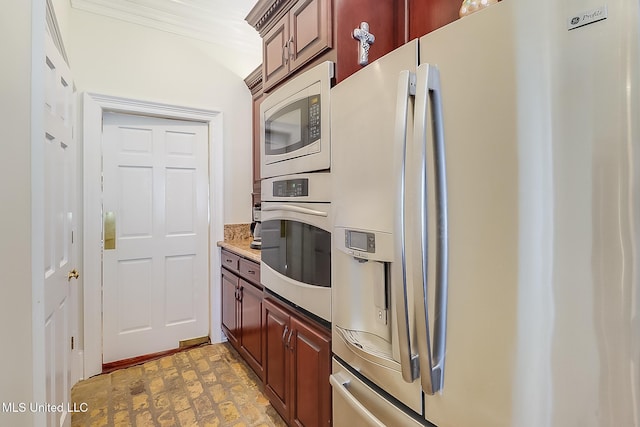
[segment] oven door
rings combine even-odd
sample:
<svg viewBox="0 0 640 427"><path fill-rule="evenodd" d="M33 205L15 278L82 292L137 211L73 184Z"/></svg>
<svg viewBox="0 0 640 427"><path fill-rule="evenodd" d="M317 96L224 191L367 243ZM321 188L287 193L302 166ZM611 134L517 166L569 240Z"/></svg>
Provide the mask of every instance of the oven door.
<svg viewBox="0 0 640 427"><path fill-rule="evenodd" d="M262 238L261 261L261 279L263 286L294 304L327 321L331 321L331 260L330 203L321 203L262 202Z"/></svg>

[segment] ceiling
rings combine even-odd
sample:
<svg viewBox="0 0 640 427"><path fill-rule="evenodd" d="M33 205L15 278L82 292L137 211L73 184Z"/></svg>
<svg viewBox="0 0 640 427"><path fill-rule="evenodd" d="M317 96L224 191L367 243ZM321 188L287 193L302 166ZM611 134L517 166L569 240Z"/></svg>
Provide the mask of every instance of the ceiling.
<svg viewBox="0 0 640 427"><path fill-rule="evenodd" d="M243 20L258 0L71 0L73 8L106 16L207 42L212 45L212 51L221 58L220 62L243 79L261 63L261 40L256 30Z"/></svg>

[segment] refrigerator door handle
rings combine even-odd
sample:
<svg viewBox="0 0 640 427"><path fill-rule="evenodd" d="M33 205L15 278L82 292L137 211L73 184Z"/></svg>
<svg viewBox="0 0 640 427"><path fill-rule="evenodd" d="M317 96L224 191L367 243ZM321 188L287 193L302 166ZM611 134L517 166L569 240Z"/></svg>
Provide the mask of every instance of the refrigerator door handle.
<svg viewBox="0 0 640 427"><path fill-rule="evenodd" d="M400 258L400 262L391 266L391 275L392 291L395 297L395 308L397 316L398 339L400 363L403 379L407 382L412 382L419 376L417 355L412 351L409 305L407 287L407 257L405 249L406 234L405 213L407 200L405 190L406 169L407 158L406 154L410 96L415 95L416 75L407 70L402 70L398 76L397 97L394 138L395 155L394 153L395 170L401 171L396 184L398 189L397 194L394 230L396 237L394 250L396 259Z"/></svg>
<svg viewBox="0 0 640 427"><path fill-rule="evenodd" d="M383 423L372 413L355 397L349 392L348 388L350 381L348 380L340 379L333 373L329 378L332 386L335 392L338 393L351 408L365 417L368 422L368 424L374 427L386 427L386 424Z"/></svg>
<svg viewBox="0 0 640 427"><path fill-rule="evenodd" d="M420 356L420 368L423 391L430 396L441 390L443 385L446 343L448 270L448 237L446 172L442 104L439 71L437 67L427 64L418 66L415 113L414 134L414 148L422 153L420 202L419 213L421 234L422 286L417 286L416 305L416 329L419 337L426 338L418 341L418 352ZM428 150L427 143L429 129L432 133L435 210L435 229L428 233L428 181L427 176ZM428 288L429 246L430 240L435 250L435 266L434 313L429 313ZM429 330L429 316L433 315L433 344Z"/></svg>

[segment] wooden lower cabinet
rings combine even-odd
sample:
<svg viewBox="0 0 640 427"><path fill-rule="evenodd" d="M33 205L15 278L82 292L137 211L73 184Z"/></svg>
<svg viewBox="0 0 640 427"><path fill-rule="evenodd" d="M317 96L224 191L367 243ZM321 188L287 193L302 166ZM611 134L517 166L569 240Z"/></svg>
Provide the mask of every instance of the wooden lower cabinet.
<svg viewBox="0 0 640 427"><path fill-rule="evenodd" d="M237 305L238 301L238 292L239 278L224 268L222 270L222 325L228 340L234 348L239 349L239 343L238 314L238 309Z"/></svg>
<svg viewBox="0 0 640 427"><path fill-rule="evenodd" d="M259 271L259 264L242 258L226 251L222 251L221 287L222 319L223 330L229 342L239 353L260 378L263 378L263 337L262 316L263 290L260 284Z"/></svg>
<svg viewBox="0 0 640 427"><path fill-rule="evenodd" d="M286 344L286 340L288 336L291 315L267 299L263 302L264 322L264 335L265 351L264 378L265 392L272 405L285 420L289 419L291 402L290 393L290 353Z"/></svg>
<svg viewBox="0 0 640 427"><path fill-rule="evenodd" d="M329 381L331 357L331 347L330 332L314 321L275 300L266 297L263 304L264 322L264 374L265 392L271 403L290 426L318 427L331 425L331 391Z"/></svg>
<svg viewBox="0 0 640 427"><path fill-rule="evenodd" d="M262 315L263 291L250 283L240 279L240 284L239 288L240 296L240 311L239 315L241 335L240 349L240 353L257 374L262 378L263 374L262 342L263 338L262 331Z"/></svg>
<svg viewBox="0 0 640 427"><path fill-rule="evenodd" d="M329 380L331 365L331 344L329 336L325 331L320 331L308 323L293 317L291 321L292 338L289 345L292 357L291 361L292 375L292 402L291 415L292 423L299 426L316 427L331 425L331 390Z"/></svg>

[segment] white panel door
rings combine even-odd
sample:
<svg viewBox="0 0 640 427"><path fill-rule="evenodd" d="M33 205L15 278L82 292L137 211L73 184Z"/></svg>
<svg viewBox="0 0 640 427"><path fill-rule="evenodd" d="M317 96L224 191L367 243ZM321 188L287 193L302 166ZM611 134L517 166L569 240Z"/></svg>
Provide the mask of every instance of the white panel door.
<svg viewBox="0 0 640 427"><path fill-rule="evenodd" d="M110 219L115 225L115 248L110 249L109 234L104 234L103 265L103 363L111 362L177 348L179 341L208 335L209 306L208 245L208 125L202 123L111 113L103 115L103 213L106 225Z"/></svg>
<svg viewBox="0 0 640 427"><path fill-rule="evenodd" d="M51 404L60 405L66 410L70 401L71 375L72 330L77 324L77 308L76 259L74 247L75 173L75 142L73 138L74 106L75 95L70 70L47 33L46 40L45 85L45 134L42 141L45 146L45 263L44 267L45 285L46 381L46 401ZM67 411L47 413L47 426L69 426L72 418Z"/></svg>

